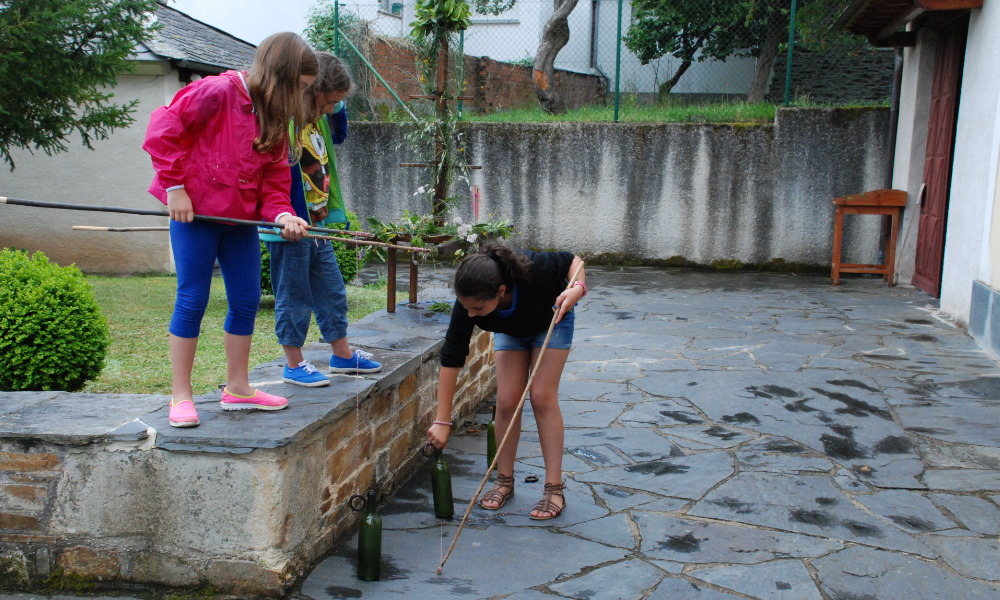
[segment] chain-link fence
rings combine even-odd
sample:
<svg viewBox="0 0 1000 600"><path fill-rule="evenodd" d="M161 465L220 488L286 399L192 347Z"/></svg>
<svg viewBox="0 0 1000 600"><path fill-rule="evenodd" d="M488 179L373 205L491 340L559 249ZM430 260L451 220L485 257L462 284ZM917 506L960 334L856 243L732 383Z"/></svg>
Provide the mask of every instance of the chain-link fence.
<svg viewBox="0 0 1000 600"><path fill-rule="evenodd" d="M792 104L809 103L839 104L886 101L890 95L893 72L893 51L868 47L864 40L832 28L851 0L578 0L565 21L569 38L554 59L558 86L566 87L567 106L620 103L623 111L634 105L742 100ZM480 0L474 3L472 24L459 40L466 61L458 61L468 93L477 99L468 108L485 111L532 104L532 69L557 4L552 0ZM343 4L339 9L340 22L372 36L367 42L348 33L389 87L407 88L405 62L409 24L414 18L414 0L382 0L371 4ZM373 95L390 103L389 95L378 92L381 82L372 82ZM390 45L391 51L378 52L378 45ZM340 55L352 55L350 48L340 48ZM358 62L355 73L367 68Z"/></svg>

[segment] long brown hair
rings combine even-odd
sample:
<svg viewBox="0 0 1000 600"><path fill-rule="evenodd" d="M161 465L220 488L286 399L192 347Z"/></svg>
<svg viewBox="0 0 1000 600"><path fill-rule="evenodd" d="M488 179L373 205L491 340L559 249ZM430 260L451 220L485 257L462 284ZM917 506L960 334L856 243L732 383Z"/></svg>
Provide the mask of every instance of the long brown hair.
<svg viewBox="0 0 1000 600"><path fill-rule="evenodd" d="M261 131L260 136L254 140L254 149L259 152L270 152L288 140L290 119L296 123L295 134L291 139L296 157L300 151L300 125L303 121L302 94L299 83L301 75L317 75L318 63L314 52L296 33L284 32L271 35L260 43L256 52L253 66L247 77L247 85L257 116Z"/></svg>
<svg viewBox="0 0 1000 600"><path fill-rule="evenodd" d="M349 71L342 61L331 53L317 50L316 55L318 63L318 73L315 82L304 92L303 103L307 121L317 121L321 115L316 114L315 98L321 94L342 91L348 92L352 86L352 81Z"/></svg>

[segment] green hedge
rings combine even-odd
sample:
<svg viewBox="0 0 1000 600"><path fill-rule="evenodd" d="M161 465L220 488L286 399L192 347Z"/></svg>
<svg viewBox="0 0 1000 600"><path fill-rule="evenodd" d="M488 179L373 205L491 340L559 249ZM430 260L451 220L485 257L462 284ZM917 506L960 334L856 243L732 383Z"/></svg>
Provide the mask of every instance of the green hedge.
<svg viewBox="0 0 1000 600"><path fill-rule="evenodd" d="M111 339L107 324L94 297L93 291L75 266L63 267L49 262L43 252L36 252L30 257L26 251L5 249L0 252L0 391L78 390L101 373Z"/></svg>

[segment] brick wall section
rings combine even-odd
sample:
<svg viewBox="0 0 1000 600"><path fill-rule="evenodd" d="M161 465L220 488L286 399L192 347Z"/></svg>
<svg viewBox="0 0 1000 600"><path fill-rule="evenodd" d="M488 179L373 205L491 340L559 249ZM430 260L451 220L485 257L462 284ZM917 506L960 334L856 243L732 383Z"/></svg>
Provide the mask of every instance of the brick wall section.
<svg viewBox="0 0 1000 600"><path fill-rule="evenodd" d="M14 534L21 539L46 538L43 532L50 512L49 501L61 474L61 461L56 455L44 452L18 451L12 447L0 452L0 535Z"/></svg>
<svg viewBox="0 0 1000 600"><path fill-rule="evenodd" d="M492 112L497 110L531 106L537 103L533 83L532 68L494 60L487 57L464 56L464 68L466 87L465 94L474 99L463 101L463 109L482 112ZM408 101L410 95L419 95L423 93L417 80L416 55L412 49L389 45L383 41L377 41L373 46L369 59L380 74L404 101ZM557 85L561 86L569 109L605 102L607 96L607 81L600 76L557 70L555 74ZM378 103L394 103L391 94L379 82L374 83L373 96Z"/></svg>

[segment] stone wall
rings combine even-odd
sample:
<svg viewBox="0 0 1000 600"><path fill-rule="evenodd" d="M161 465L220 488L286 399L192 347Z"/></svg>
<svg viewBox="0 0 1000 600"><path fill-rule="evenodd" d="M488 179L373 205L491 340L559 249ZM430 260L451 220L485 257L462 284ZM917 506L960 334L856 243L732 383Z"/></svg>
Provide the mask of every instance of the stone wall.
<svg viewBox="0 0 1000 600"><path fill-rule="evenodd" d="M232 598L282 597L301 575L354 528L361 514L349 509L348 499L377 484L381 498L394 493L426 459L419 453L436 406L437 355L446 321L405 308L395 314L377 313L355 324L382 338L351 337L377 352L387 369L371 378L339 378L328 388L281 388L290 399L290 408L273 414L220 412L217 392L197 401L202 422L198 428L177 430L166 425L165 397L67 394L61 392L0 394L6 410L0 433L0 589L23 591L69 585L78 590L127 589L127 585L210 589ZM495 390L490 333L477 331L466 368L462 370L453 415L460 422ZM281 360L254 370L251 381L280 381ZM329 346L308 345L305 358L317 362L329 357ZM71 407L87 405L85 419ZM61 416L48 422L41 414Z"/></svg>

